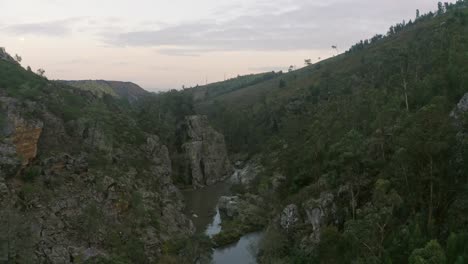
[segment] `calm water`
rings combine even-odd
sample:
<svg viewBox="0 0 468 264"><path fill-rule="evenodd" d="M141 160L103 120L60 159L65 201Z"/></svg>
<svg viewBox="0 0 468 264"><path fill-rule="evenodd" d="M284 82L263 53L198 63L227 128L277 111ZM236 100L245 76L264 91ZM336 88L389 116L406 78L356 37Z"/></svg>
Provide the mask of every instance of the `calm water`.
<svg viewBox="0 0 468 264"><path fill-rule="evenodd" d="M204 233L211 237L217 234L221 231L221 217L217 205L218 200L222 196L230 195L230 185L231 179L226 182L196 190L191 189L183 191L186 204L186 214L190 216L197 230L197 233ZM221 248L215 249L213 255L213 264L256 264L257 246L262 236L263 232L258 232L244 235L237 243Z"/></svg>
<svg viewBox="0 0 468 264"><path fill-rule="evenodd" d="M213 264L256 264L256 256L258 252L258 244L263 234L262 232L248 234L242 237L237 243L223 248L215 249L213 256Z"/></svg>
<svg viewBox="0 0 468 264"><path fill-rule="evenodd" d="M212 236L220 231L219 223L221 222L219 214L217 211L217 204L220 197L225 195L229 195L230 191L229 188L231 184L224 182L215 185L196 190L190 189L182 191L185 198L186 208L185 213L190 217L194 224L198 233L204 233L209 228ZM219 222L215 223L214 224L214 220Z"/></svg>

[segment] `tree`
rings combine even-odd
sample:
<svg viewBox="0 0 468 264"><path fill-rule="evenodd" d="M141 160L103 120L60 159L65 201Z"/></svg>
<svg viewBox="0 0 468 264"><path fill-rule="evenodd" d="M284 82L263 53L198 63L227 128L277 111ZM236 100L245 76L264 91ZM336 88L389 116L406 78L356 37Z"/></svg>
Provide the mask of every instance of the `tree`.
<svg viewBox="0 0 468 264"><path fill-rule="evenodd" d="M337 54L339 54L339 51L337 45L332 45L332 49L336 50Z"/></svg>
<svg viewBox="0 0 468 264"><path fill-rule="evenodd" d="M420 11L418 8L416 11L416 19L419 19L420 17Z"/></svg>
<svg viewBox="0 0 468 264"><path fill-rule="evenodd" d="M292 65L290 65L288 69L288 72L292 72L294 70L294 66Z"/></svg>
<svg viewBox="0 0 468 264"><path fill-rule="evenodd" d="M31 72L32 70L30 66L27 66L27 71Z"/></svg>
<svg viewBox="0 0 468 264"><path fill-rule="evenodd" d="M41 68L37 70L37 74L42 77L44 77L45 71L45 70Z"/></svg>
<svg viewBox="0 0 468 264"><path fill-rule="evenodd" d="M438 240L432 240L428 242L424 248L416 249L414 250L409 258L409 264L444 264L446 263L446 259L445 252L437 241Z"/></svg>
<svg viewBox="0 0 468 264"><path fill-rule="evenodd" d="M348 237L358 252L358 255L366 259L382 260L384 253L384 242L392 229L391 227L394 220L394 211L402 204L402 200L398 193L393 188L392 190L390 181L382 179L379 179L375 184L371 203L369 203L360 209L356 219L347 221L345 225L345 230L344 234Z"/></svg>
<svg viewBox="0 0 468 264"><path fill-rule="evenodd" d="M406 111L409 112L408 92L408 87L409 65L409 61L408 54L406 53L404 53L400 55L401 58L400 69L402 81L402 85L403 89Z"/></svg>
<svg viewBox="0 0 468 264"><path fill-rule="evenodd" d="M442 2L438 2L438 8L437 15L442 15L444 12L444 6Z"/></svg>
<svg viewBox="0 0 468 264"><path fill-rule="evenodd" d="M283 88L286 87L286 81L284 79L280 79L279 84L279 88Z"/></svg>
<svg viewBox="0 0 468 264"><path fill-rule="evenodd" d="M22 59L22 57L17 54L15 54L15 57L14 57L17 62L20 63L21 63Z"/></svg>
<svg viewBox="0 0 468 264"><path fill-rule="evenodd" d="M312 65L311 59L305 59L304 62L306 66L308 66Z"/></svg>

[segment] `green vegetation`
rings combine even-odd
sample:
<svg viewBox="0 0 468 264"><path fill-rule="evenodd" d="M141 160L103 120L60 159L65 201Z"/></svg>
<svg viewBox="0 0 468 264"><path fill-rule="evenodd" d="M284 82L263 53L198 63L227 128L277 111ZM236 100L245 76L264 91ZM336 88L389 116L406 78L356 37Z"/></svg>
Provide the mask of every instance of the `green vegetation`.
<svg viewBox="0 0 468 264"><path fill-rule="evenodd" d="M282 74L282 72L277 73L273 72L267 72L269 73L253 74L242 76L238 76L223 82L212 83L205 86L198 86L192 89L184 90L192 95L195 101L205 101L212 98L251 86L274 78Z"/></svg>
<svg viewBox="0 0 468 264"><path fill-rule="evenodd" d="M462 235L468 228L467 213L467 140L462 135L468 131L467 118L451 119L450 113L468 89L468 2L459 0L456 4L442 5L437 13L419 14L417 20L392 26L388 33L359 43L344 54L263 82L195 102L196 111L207 115L216 127L225 134L231 153L263 153L267 171L258 182L259 193L265 189L264 184L278 170L287 177L286 182L268 202L275 211L272 218L289 203L303 204L307 199L318 197L324 189L343 195L336 202L343 218L323 230L321 243L309 251L301 247L301 240L308 231L302 229L285 237L288 242L280 245L264 244L261 259L266 263L273 260L283 263L391 263L443 263L446 253L450 261L463 261L466 243L460 242L462 246L453 246L456 237L463 241ZM267 232L272 236L282 237L282 231L274 228L272 222ZM446 245L451 242L450 250L460 253L449 253ZM455 234L449 239L449 232Z"/></svg>
<svg viewBox="0 0 468 264"><path fill-rule="evenodd" d="M65 122L71 136L76 130L76 124L85 126L82 135L75 135L91 142L91 147L117 145L124 150L126 145L142 146L148 133L157 134L170 150L174 174L177 178L183 137L180 126L187 115L206 114L216 128L225 135L230 152L234 154L262 154L265 170L248 191L263 197L267 213L253 210L240 221L224 221L222 233L213 238L217 246L237 240L243 233L267 226L259 260L265 263L463 263L468 260L468 116L451 117L452 110L468 90L468 4L466 0L452 4L440 4L436 13L418 14L415 21L403 22L391 27L386 35L378 35L358 43L346 53L296 71L245 76L201 87L146 96L134 105L116 98L102 87L86 86L87 90L99 91L102 95L98 98L91 92L73 88L61 83L49 82L44 78L11 63L0 61L0 81L1 93L21 100L38 102ZM96 204L87 204L79 219L87 231L81 234L89 244L95 243L100 228L108 228L106 240L110 247L112 263L145 263L144 244L134 233L136 227L147 224L157 230L161 229L157 213L145 210L142 193L135 191L121 194L115 208L126 213L118 222L107 225ZM300 208L303 220L305 203L320 196L323 191L334 193L337 217L316 231L310 224L303 223L295 230L287 232L278 227L277 216L286 205L294 203ZM162 261L168 263L187 263L201 258L212 246L211 240L205 237L177 238L164 242ZM137 177L147 176L141 171L149 165L145 158L129 157L117 165L97 148L92 150L89 159L91 169L99 168L113 177L129 166L137 168ZM25 170L20 198L26 209L39 188L34 182L41 172L32 167ZM271 190L271 176L278 172L287 178L276 191ZM77 151L82 149L70 143L60 151ZM319 232L320 240L310 242L312 232ZM52 187L60 186L61 179L50 179ZM268 224L263 215L268 215L272 219Z"/></svg>
<svg viewBox="0 0 468 264"><path fill-rule="evenodd" d="M85 80L83 81L72 81L64 82L67 84L74 87L79 88L86 91L89 91L98 96L101 97L105 95L110 95L116 97L118 96L113 89L109 84L103 81L102 82L91 80Z"/></svg>

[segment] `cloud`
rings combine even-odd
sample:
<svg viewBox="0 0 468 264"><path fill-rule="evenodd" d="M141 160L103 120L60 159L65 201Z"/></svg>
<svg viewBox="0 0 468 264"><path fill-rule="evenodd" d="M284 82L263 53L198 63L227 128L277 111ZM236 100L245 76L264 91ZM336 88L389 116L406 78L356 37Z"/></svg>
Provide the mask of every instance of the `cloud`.
<svg viewBox="0 0 468 264"><path fill-rule="evenodd" d="M35 35L53 37L60 37L65 36L72 33L72 26L76 23L84 19L85 18L70 18L66 19L44 22L30 23L16 24L7 26L2 28L2 31L15 35Z"/></svg>
<svg viewBox="0 0 468 264"><path fill-rule="evenodd" d="M159 49L162 54L174 56L195 56L200 53L217 51L262 50L275 50L327 49L333 44L348 46L358 41L362 38L368 38L377 33L384 33L388 26L402 20L401 10L408 8L402 0L396 0L392 2L386 2L366 0L353 1L347 0L338 0L325 2L308 0L283 0L273 4L264 2L257 6L255 10L260 10L255 14L239 15L228 20L199 21L170 26L161 29L120 32L107 32L103 38L106 43L116 46L131 46L156 47L171 46L176 48ZM262 13L262 8L267 11Z"/></svg>

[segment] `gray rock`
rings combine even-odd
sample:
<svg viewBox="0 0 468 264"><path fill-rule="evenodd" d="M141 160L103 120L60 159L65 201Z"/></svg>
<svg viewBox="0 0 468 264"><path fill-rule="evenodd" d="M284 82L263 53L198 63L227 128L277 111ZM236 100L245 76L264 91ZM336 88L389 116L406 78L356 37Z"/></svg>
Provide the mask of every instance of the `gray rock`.
<svg viewBox="0 0 468 264"><path fill-rule="evenodd" d="M233 177L236 182L244 186L248 187L252 182L260 173L264 171L264 167L259 163L258 157L247 162L242 168L235 170Z"/></svg>
<svg viewBox="0 0 468 264"><path fill-rule="evenodd" d="M218 207L220 212L227 216L227 217L232 218L239 214L240 197L236 196L221 196L218 202Z"/></svg>
<svg viewBox="0 0 468 264"><path fill-rule="evenodd" d="M293 204L290 204L284 208L280 216L280 224L283 229L289 232L290 231L294 229L300 221L299 209L298 209L297 205Z"/></svg>
<svg viewBox="0 0 468 264"><path fill-rule="evenodd" d="M191 181L194 188L199 188L204 186L211 185L226 179L232 174L232 166L228 156L226 147L223 135L214 130L210 125L206 116L187 116L185 122L187 139L182 147L186 156L187 162L187 169L185 173L191 177Z"/></svg>
<svg viewBox="0 0 468 264"><path fill-rule="evenodd" d="M316 243L320 242L321 228L326 225L336 222L336 206L334 202L334 195L329 192L322 192L319 199L311 199L303 204L307 217L307 222L312 225L313 229L311 236L312 241Z"/></svg>
<svg viewBox="0 0 468 264"><path fill-rule="evenodd" d="M468 93L466 93L461 99L455 108L451 113L450 116L456 118L458 118L460 114L462 114L468 112Z"/></svg>
<svg viewBox="0 0 468 264"><path fill-rule="evenodd" d="M272 189L273 191L277 191L282 184L286 181L286 177L282 174L277 172L275 172L272 177L271 180Z"/></svg>

